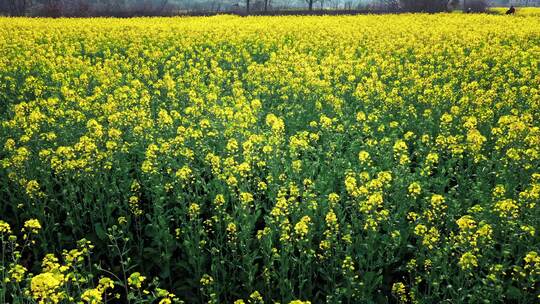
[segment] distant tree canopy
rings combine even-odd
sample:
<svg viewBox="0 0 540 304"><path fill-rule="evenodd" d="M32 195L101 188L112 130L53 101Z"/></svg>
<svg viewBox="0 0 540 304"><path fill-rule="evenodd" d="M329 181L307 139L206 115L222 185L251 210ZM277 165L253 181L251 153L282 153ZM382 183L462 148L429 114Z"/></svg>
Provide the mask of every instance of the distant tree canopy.
<svg viewBox="0 0 540 304"><path fill-rule="evenodd" d="M10 15L15 16L19 16L24 15L32 4L31 0L0 0L0 12L8 13Z"/></svg>
<svg viewBox="0 0 540 304"><path fill-rule="evenodd" d="M487 0L465 0L463 4L463 7L464 11L469 12L484 12L487 8L488 7Z"/></svg>
<svg viewBox="0 0 540 304"><path fill-rule="evenodd" d="M55 17L60 16L122 16L122 12L128 15L165 15L175 13L176 6L170 5L169 0L0 0L0 15L20 16L23 15L49 16Z"/></svg>
<svg viewBox="0 0 540 304"><path fill-rule="evenodd" d="M441 12L447 10L448 0L400 0L401 8L406 11L417 12Z"/></svg>
<svg viewBox="0 0 540 304"><path fill-rule="evenodd" d="M284 10L288 12L306 10L355 10L385 12L440 12L452 9L461 9L465 2L476 11L476 7L485 7L486 0L0 0L0 15L19 16L23 15L44 16L116 16L122 17L137 16L196 14L205 14L223 12L241 13L272 12L276 14ZM509 0L492 0L503 2Z"/></svg>

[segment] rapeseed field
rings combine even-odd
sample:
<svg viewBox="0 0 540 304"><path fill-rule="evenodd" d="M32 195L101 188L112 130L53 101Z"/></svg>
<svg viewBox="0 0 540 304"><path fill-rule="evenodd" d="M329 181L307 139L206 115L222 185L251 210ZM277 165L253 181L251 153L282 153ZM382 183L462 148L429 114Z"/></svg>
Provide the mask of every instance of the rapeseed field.
<svg viewBox="0 0 540 304"><path fill-rule="evenodd" d="M404 14L325 17L248 17L44 19L0 18L0 219L1 263L0 303L482 303L539 303L540 289L540 18L533 16L441 14Z"/></svg>

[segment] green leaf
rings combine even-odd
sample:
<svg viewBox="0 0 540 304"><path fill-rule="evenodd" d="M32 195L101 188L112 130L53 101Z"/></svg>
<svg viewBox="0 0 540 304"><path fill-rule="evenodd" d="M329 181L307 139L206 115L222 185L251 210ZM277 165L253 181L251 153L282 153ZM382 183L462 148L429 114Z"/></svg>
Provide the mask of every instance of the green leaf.
<svg viewBox="0 0 540 304"><path fill-rule="evenodd" d="M107 239L107 234L101 223L96 223L94 226L97 237L101 240L103 240Z"/></svg>

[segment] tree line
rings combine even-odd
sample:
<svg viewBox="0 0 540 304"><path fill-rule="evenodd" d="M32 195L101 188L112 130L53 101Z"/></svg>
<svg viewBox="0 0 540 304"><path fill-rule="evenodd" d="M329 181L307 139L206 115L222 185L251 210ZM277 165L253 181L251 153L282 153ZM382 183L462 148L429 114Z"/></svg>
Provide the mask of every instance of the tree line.
<svg viewBox="0 0 540 304"><path fill-rule="evenodd" d="M17 16L81 17L90 16L114 16L121 17L144 16L206 15L221 13L230 13L242 15L253 14L266 14L270 15L287 14L332 14L406 12L440 12L458 9L477 11L484 11L487 6L487 0L0 0L0 15ZM503 2L509 0L497 0Z"/></svg>

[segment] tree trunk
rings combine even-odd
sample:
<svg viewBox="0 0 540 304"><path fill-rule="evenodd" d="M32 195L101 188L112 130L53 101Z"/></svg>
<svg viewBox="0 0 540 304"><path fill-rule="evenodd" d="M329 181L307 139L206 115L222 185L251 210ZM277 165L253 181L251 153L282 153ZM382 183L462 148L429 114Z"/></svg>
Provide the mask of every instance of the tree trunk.
<svg viewBox="0 0 540 304"><path fill-rule="evenodd" d="M313 0L309 0L309 11L312 11L313 9Z"/></svg>
<svg viewBox="0 0 540 304"><path fill-rule="evenodd" d="M246 13L249 14L250 10L250 0L246 0Z"/></svg>

